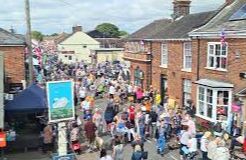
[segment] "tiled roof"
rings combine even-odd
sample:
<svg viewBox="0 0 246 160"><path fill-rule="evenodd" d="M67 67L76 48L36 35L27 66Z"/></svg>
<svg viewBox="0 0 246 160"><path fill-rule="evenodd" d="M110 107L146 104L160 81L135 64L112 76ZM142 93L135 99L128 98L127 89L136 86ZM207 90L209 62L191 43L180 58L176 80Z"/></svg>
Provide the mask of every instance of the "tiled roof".
<svg viewBox="0 0 246 160"><path fill-rule="evenodd" d="M1 28L0 29L0 45L23 45L25 44L25 40L24 39L20 38L12 33L9 32Z"/></svg>
<svg viewBox="0 0 246 160"><path fill-rule="evenodd" d="M235 31L246 30L246 21L245 19L241 20L237 20L231 21L230 18L233 14L239 10L242 6L246 4L246 0L235 0L235 2L230 5L225 7L210 21L203 27L202 27L193 32L195 33L198 32L221 32L222 30L229 31Z"/></svg>
<svg viewBox="0 0 246 160"><path fill-rule="evenodd" d="M155 34L148 37L146 38L149 39L184 39L189 38L188 33L197 28L207 23L217 12L215 11L212 11L208 12L204 12L200 13L190 14L179 19L173 22L167 26L163 28L158 32Z"/></svg>
<svg viewBox="0 0 246 160"><path fill-rule="evenodd" d="M161 20L156 20L153 22L145 26L137 31L128 36L127 39L139 39L137 40L145 39L154 35L164 28L169 25L172 21L171 19L159 19Z"/></svg>

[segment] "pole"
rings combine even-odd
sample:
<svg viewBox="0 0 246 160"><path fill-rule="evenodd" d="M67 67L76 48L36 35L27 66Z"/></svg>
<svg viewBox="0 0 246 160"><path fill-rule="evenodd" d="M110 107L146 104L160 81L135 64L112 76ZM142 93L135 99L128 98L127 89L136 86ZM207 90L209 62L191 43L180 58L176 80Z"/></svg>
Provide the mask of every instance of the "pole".
<svg viewBox="0 0 246 160"><path fill-rule="evenodd" d="M31 33L31 24L30 9L30 5L29 0L25 0L25 7L26 23L26 30L27 28L26 33L26 41L28 49L28 61L29 67L28 65L29 73L29 83L30 85L33 81L33 63L32 50Z"/></svg>
<svg viewBox="0 0 246 160"><path fill-rule="evenodd" d="M66 126L65 122L59 122L58 125L58 155L60 156L67 155L67 135Z"/></svg>

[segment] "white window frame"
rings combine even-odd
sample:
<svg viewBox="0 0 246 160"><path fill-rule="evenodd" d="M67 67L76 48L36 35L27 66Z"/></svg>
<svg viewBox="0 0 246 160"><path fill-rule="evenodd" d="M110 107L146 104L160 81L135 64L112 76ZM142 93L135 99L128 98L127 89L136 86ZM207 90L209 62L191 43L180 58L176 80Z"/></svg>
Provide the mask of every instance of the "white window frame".
<svg viewBox="0 0 246 160"><path fill-rule="evenodd" d="M161 67L166 68L167 68L168 64L168 47L167 43L162 43L161 46Z"/></svg>
<svg viewBox="0 0 246 160"><path fill-rule="evenodd" d="M189 95L191 99L192 87L192 81L189 79L183 79L183 99L184 103L183 101L183 106L186 106L187 103L186 100L189 100L184 97L187 95Z"/></svg>
<svg viewBox="0 0 246 160"><path fill-rule="evenodd" d="M191 72L192 66L192 42L184 42L183 45L183 67L182 71L184 71ZM190 66L189 66L186 64L190 63ZM187 61L190 60L190 62Z"/></svg>
<svg viewBox="0 0 246 160"><path fill-rule="evenodd" d="M225 55L221 54L223 53L222 46L223 48L223 44L220 42L208 42L207 51L207 64L206 68L209 69L221 71L227 71L228 63L228 43L225 43L226 46L225 51ZM220 49L219 54L221 55L216 55L216 45L220 45ZM226 60L225 64L225 68L222 68L222 62L221 58L225 58ZM221 67L216 67L217 65L216 58L220 58L220 64L219 66ZM210 57L213 58L213 66L210 66ZM210 46L213 46L213 51L211 54L210 50Z"/></svg>
<svg viewBox="0 0 246 160"><path fill-rule="evenodd" d="M228 117L226 118L228 118L231 112L231 107L230 107L232 103L232 89L230 88L214 88L201 85L198 85L197 88L197 105L196 116L200 117L204 119L212 122L216 122L217 120L217 108L218 104L217 103L217 99L218 91L228 91L228 114L227 112ZM211 104L211 103L207 103L207 89L208 89L212 90L213 94L212 93L212 116L211 118L207 116L207 104ZM204 95L204 99L203 102L205 102L204 107L204 111L205 111L204 115L201 115L200 112L200 107L199 102L202 102L199 99L199 88L203 88L205 91Z"/></svg>

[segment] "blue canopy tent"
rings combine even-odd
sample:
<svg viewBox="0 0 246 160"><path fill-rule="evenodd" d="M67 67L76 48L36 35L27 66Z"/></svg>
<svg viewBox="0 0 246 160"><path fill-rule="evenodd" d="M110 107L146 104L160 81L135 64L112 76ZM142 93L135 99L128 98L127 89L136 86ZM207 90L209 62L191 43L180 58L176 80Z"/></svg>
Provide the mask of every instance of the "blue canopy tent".
<svg viewBox="0 0 246 160"><path fill-rule="evenodd" d="M43 89L36 84L33 84L21 92L16 96L15 96L13 100L8 102L5 106L5 111L23 112L38 112L47 109L46 96L44 89Z"/></svg>

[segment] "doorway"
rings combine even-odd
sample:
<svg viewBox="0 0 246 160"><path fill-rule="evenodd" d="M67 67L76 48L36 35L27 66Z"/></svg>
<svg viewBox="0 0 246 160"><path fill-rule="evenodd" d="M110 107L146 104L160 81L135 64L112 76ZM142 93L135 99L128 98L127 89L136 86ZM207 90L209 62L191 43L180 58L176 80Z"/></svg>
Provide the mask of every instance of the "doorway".
<svg viewBox="0 0 246 160"><path fill-rule="evenodd" d="M166 102L167 100L165 98L167 94L168 83L167 82L167 76L165 75L161 75L161 83L160 87L161 97L161 103L163 104L168 102Z"/></svg>

